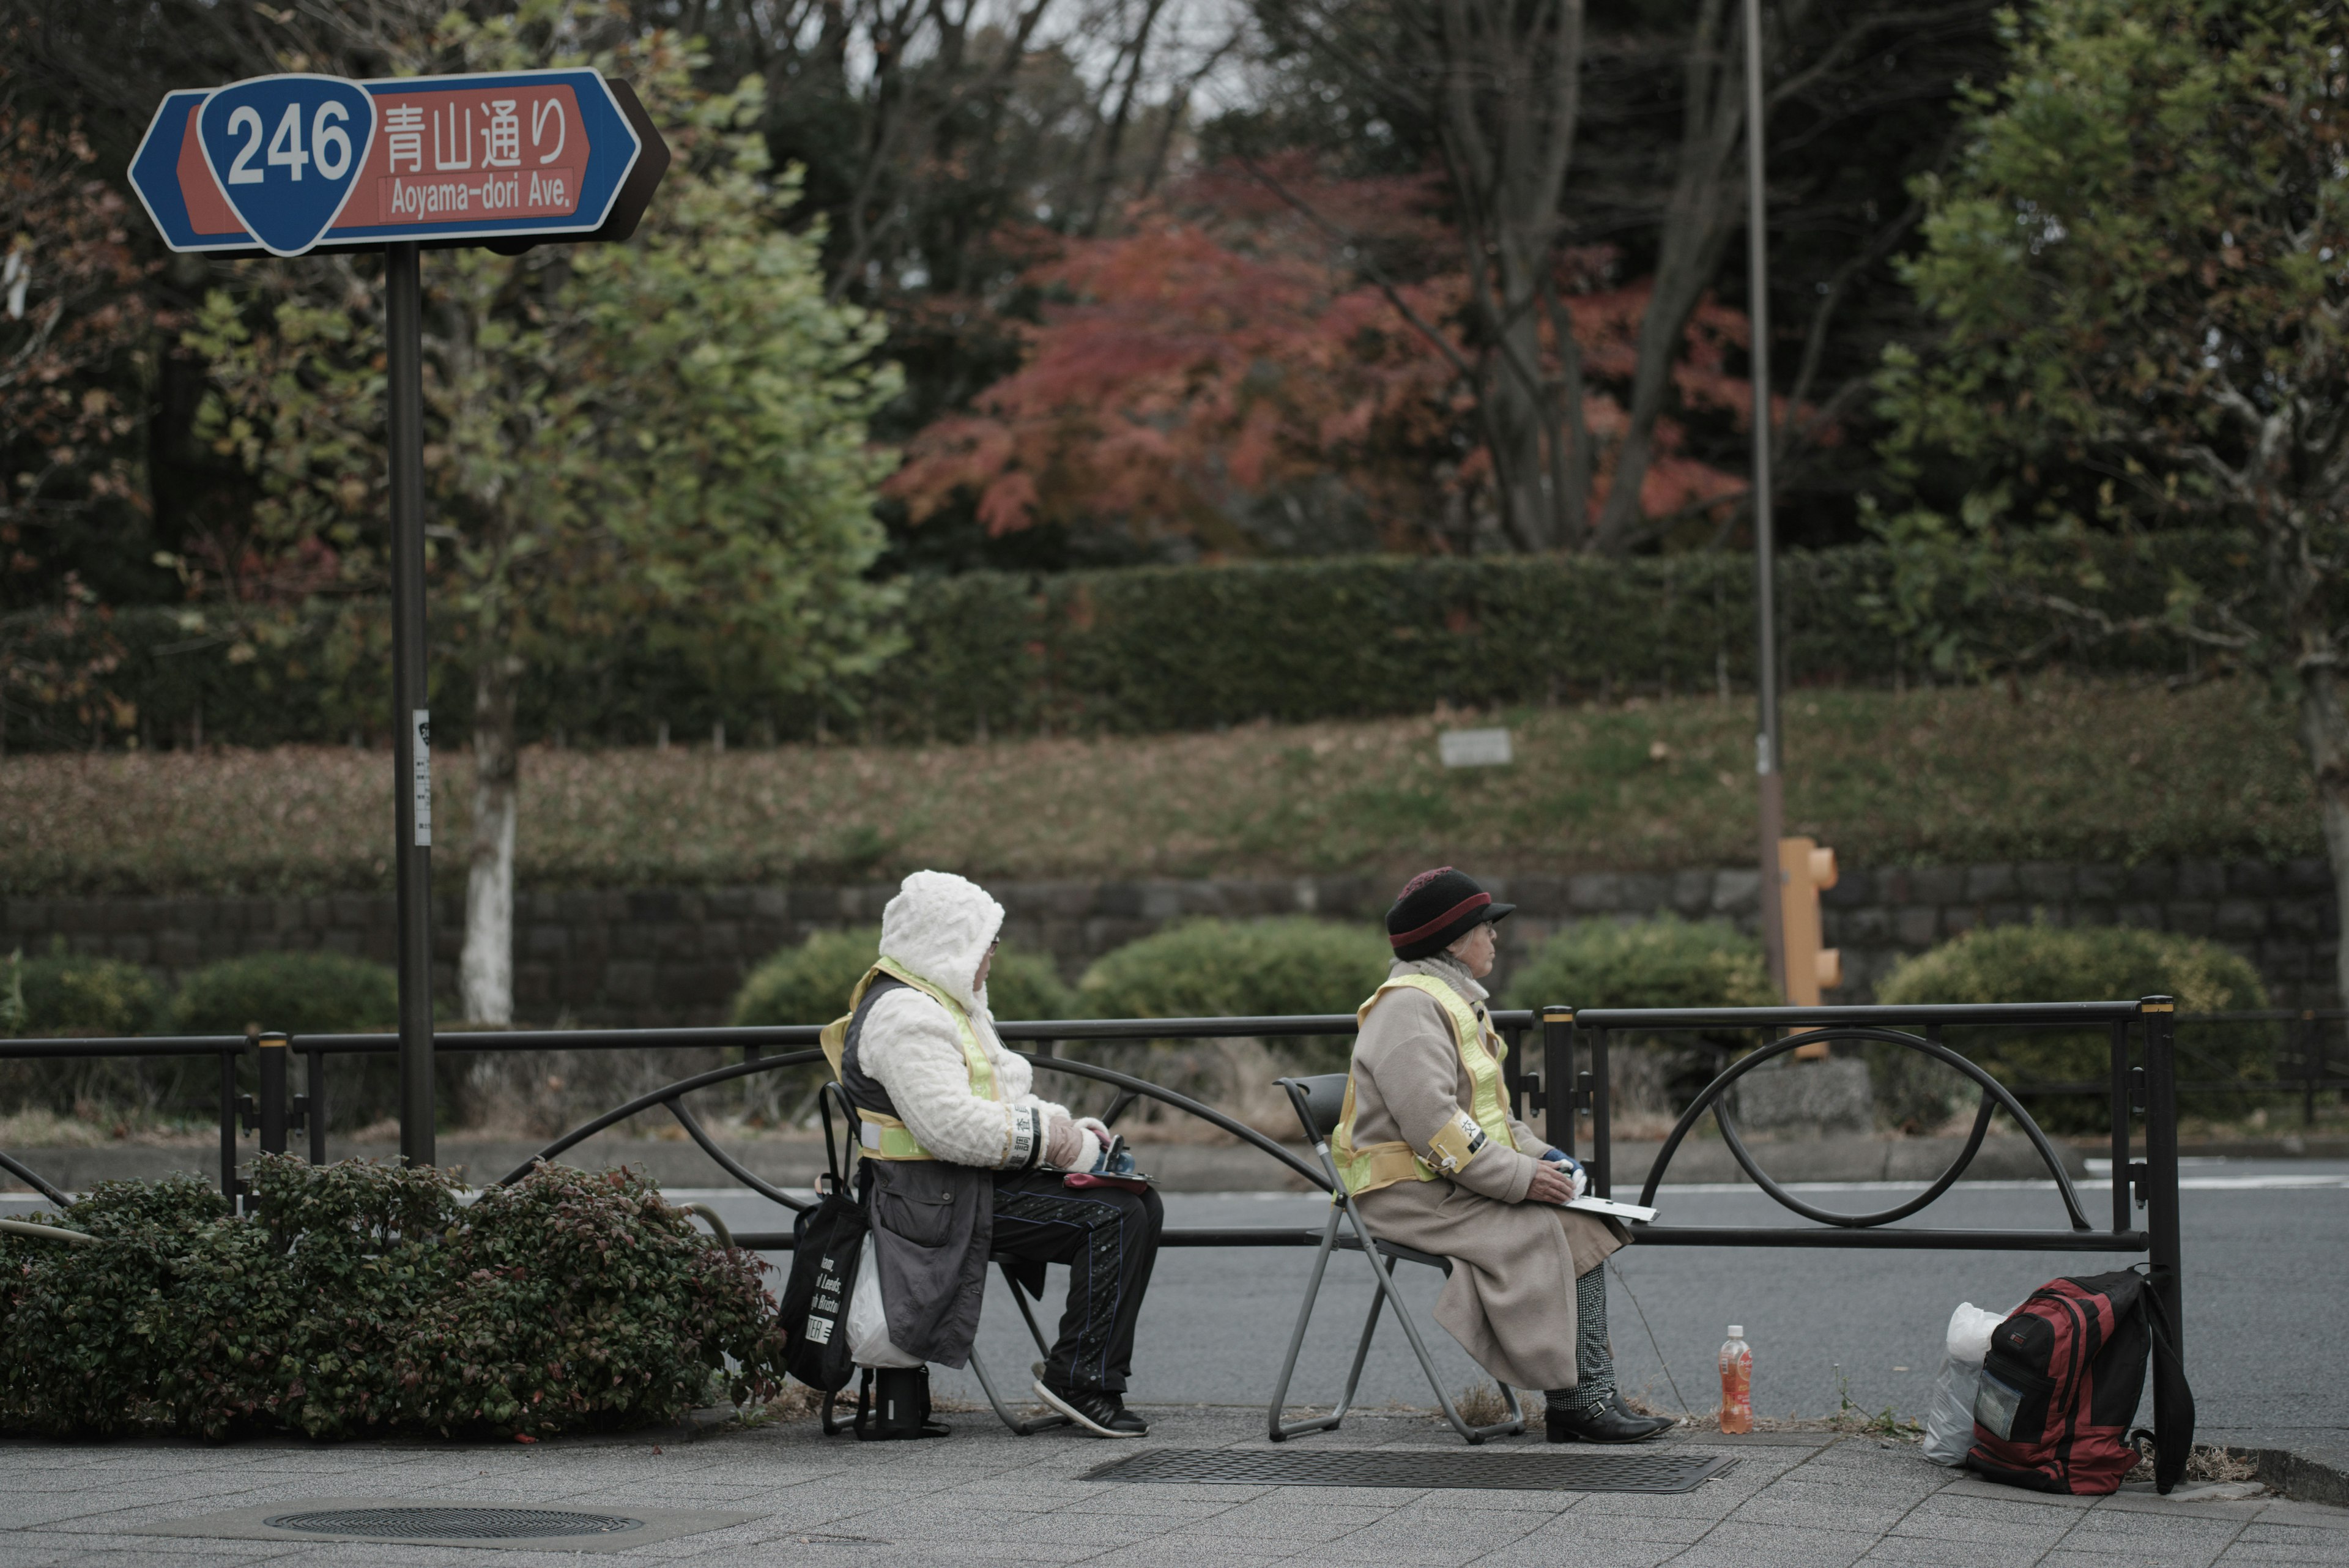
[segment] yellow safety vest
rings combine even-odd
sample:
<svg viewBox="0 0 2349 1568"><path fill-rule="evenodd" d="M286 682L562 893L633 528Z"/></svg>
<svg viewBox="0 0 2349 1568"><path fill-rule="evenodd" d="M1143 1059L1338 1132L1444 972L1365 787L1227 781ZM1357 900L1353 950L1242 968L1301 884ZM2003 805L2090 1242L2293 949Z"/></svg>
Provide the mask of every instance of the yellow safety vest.
<svg viewBox="0 0 2349 1568"><path fill-rule="evenodd" d="M994 1101L1001 1098L994 1071L966 1009L928 982L885 955L864 975L852 992L849 1012L823 1027L819 1042L838 1079L840 1075L848 1029L867 992L877 978L885 973L937 1002L954 1021L968 1068L974 1096ZM937 1158L922 1146L899 1118L860 1107L862 1153L867 1158L892 1160L932 1160Z"/></svg>
<svg viewBox="0 0 2349 1568"><path fill-rule="evenodd" d="M1433 1135L1433 1166L1403 1141L1377 1143L1359 1149L1354 1147L1355 1079L1350 1071L1340 1123L1330 1141L1333 1158L1349 1193L1358 1195L1410 1179L1426 1181L1457 1175L1491 1143L1514 1150L1501 1067L1508 1046L1488 1030L1457 990L1435 976L1413 974L1388 979L1357 1012L1359 1022L1391 991L1408 988L1424 992L1439 1003L1452 1025L1462 1061L1472 1081L1471 1106Z"/></svg>

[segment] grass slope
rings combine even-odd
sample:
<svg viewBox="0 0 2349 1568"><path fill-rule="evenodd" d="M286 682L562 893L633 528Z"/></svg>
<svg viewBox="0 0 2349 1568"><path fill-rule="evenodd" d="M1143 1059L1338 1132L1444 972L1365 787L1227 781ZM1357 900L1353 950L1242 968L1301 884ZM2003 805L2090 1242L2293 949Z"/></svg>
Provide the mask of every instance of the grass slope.
<svg viewBox="0 0 2349 1568"><path fill-rule="evenodd" d="M1698 699L1447 721L1512 725L1518 761L1506 769L1445 771L1436 761L1437 718L1237 729L1219 734L897 748L792 746L754 752L531 750L524 762L520 873L525 887L709 885L872 876L929 865L994 877L1385 872L1445 859L1497 869L1653 869L1741 863L1752 853L1752 704ZM2221 682L2186 691L2049 680L2022 689L1795 692L1787 704L1789 831L1815 834L1861 866L2044 858L2116 861L2194 857L2284 857L2322 854L2316 811L2287 714L2256 688ZM320 891L388 887L388 761L382 753L291 747L271 752L29 756L0 763L0 892ZM462 759L440 765L436 820L445 878L461 874L471 769Z"/></svg>

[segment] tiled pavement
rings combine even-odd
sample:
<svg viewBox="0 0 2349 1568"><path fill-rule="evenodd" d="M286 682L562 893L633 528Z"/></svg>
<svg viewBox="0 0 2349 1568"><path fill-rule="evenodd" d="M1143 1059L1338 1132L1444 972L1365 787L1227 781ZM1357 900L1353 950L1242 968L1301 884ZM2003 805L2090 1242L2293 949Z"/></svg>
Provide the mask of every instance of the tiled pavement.
<svg viewBox="0 0 2349 1568"><path fill-rule="evenodd" d="M57 1564L473 1564L492 1568L579 1561L568 1552L162 1536L137 1531L220 1511L327 1497L733 1511L753 1521L643 1544L616 1557L723 1564L1112 1563L1137 1568L1246 1568L1282 1562L1444 1568L1473 1563L1578 1568L1839 1568L1859 1563L2013 1568L2349 1563L2349 1511L2274 1498L2215 1501L2128 1492L2100 1501L2051 1498L2001 1489L1931 1466L1909 1446L1812 1433L1672 1439L1738 1460L1730 1472L1682 1495L1128 1484L1081 1480L1086 1469L1145 1447L1261 1447L1260 1416L1226 1407L1151 1410L1154 1428L1144 1443L1109 1444L1061 1432L1015 1439L982 1414L956 1416L957 1436L944 1442L861 1446L805 1421L680 1441L673 1434L554 1441L533 1446L252 1442L225 1446L138 1441L107 1445L0 1441L0 1568ZM1461 1449L1429 1418L1398 1414L1358 1417L1305 1447Z"/></svg>

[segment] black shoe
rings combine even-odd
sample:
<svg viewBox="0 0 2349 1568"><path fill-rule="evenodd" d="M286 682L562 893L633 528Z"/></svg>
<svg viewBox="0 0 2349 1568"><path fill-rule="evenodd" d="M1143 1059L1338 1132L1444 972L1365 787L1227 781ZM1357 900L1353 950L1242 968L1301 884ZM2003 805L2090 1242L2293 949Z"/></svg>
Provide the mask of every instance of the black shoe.
<svg viewBox="0 0 2349 1568"><path fill-rule="evenodd" d="M1635 1416L1620 1407L1619 1396L1594 1411L1569 1411L1553 1401L1546 1412L1546 1440L1554 1443L1582 1441L1607 1444L1627 1444L1650 1440L1678 1424L1671 1418Z"/></svg>
<svg viewBox="0 0 2349 1568"><path fill-rule="evenodd" d="M1031 1386L1041 1401L1093 1434L1104 1438L1137 1438L1147 1434L1147 1424L1125 1407L1119 1394L1103 1390L1059 1387L1039 1378Z"/></svg>

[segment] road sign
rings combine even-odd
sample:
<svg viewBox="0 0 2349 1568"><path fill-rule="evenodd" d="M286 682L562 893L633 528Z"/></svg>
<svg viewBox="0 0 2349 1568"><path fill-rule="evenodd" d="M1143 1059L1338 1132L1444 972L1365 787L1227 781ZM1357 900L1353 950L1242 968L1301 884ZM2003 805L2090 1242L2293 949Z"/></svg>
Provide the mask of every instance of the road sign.
<svg viewBox="0 0 2349 1568"><path fill-rule="evenodd" d="M378 249L389 243L491 244L514 250L538 240L626 239L668 161L667 151L628 85L581 68L357 82L316 75L280 75L165 96L130 165L130 182L171 250L242 255Z"/></svg>
<svg viewBox="0 0 2349 1568"><path fill-rule="evenodd" d="M434 1164L429 733L425 659L421 249L478 245L514 254L543 241L627 240L669 162L669 151L627 82L576 68L361 82L318 75L285 74L165 96L129 168L132 185L171 249L233 257L378 250L384 252L394 711L410 720L394 727L394 858L397 900L401 1155L411 1166Z"/></svg>

